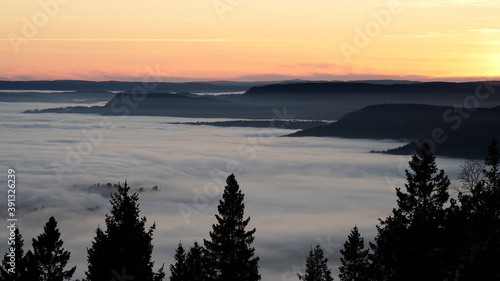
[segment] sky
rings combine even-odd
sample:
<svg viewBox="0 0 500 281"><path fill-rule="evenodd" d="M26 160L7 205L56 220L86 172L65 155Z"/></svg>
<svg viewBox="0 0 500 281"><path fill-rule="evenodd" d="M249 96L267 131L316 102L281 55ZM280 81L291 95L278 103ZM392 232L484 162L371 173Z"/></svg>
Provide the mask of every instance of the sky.
<svg viewBox="0 0 500 281"><path fill-rule="evenodd" d="M202 0L150 0L144 1L122 0L38 0L5 0L0 5L0 80L23 80L62 79L139 81L154 69L162 70L157 75L164 81L227 80L247 81L291 79L295 78L317 80L395 79L459 81L500 78L500 2L488 0L383 0L332 1L314 0Z"/></svg>

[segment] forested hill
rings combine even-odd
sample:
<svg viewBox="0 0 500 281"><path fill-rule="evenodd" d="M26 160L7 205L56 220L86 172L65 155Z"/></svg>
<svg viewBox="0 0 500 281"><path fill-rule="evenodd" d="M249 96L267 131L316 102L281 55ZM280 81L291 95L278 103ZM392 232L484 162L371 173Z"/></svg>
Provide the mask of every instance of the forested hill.
<svg viewBox="0 0 500 281"><path fill-rule="evenodd" d="M290 135L291 137L310 136L352 138L408 140L408 144L402 147L385 152L392 154L412 154L425 139L435 147L435 154L446 156L468 158L484 158L485 154L484 147L491 143L493 138L500 139L500 107L488 108L479 108L473 111L449 107L411 104L386 104L366 107L360 110L347 114L335 123L328 125L303 130Z"/></svg>
<svg viewBox="0 0 500 281"><path fill-rule="evenodd" d="M309 82L307 83L283 84L275 84L253 87L246 92L244 96L251 97L265 97L284 95L330 95L361 94L371 93L376 94L394 94L404 96L408 96L412 94L417 94L421 97L431 97L437 94L442 95L446 94L454 96L465 94L474 94L477 87L481 82L467 82L461 83L439 82L425 82L384 84L378 83L350 82L329 82L315 83ZM500 82L487 82L491 85L500 85Z"/></svg>
<svg viewBox="0 0 500 281"><path fill-rule="evenodd" d="M256 118L273 118L273 113L272 108L250 104L244 104L211 96L201 96L181 94L166 93L158 94L148 94L143 96L124 93L120 93L110 100L103 106L94 106L90 107L80 106L53 108L38 110L29 110L24 113L68 113L89 114L114 115L118 116L127 115L158 116L192 117L205 118L243 118L247 119Z"/></svg>
<svg viewBox="0 0 500 281"><path fill-rule="evenodd" d="M416 103L446 106L463 103L468 98L478 93L482 94L481 107L491 107L500 105L500 96L488 94L487 87L492 93L492 88L500 86L500 82L486 82L452 83L442 82L420 83L382 84L351 82L303 82L299 83L284 83L265 86L255 86L243 94L215 95L198 95L183 93L172 94L158 92L163 84L159 84L154 93L148 93L146 97L137 97L128 92L116 95L105 107L91 107L55 108L37 111L38 113L49 112L72 113L90 113L108 115L118 115L122 114L159 116L192 117L204 118L208 117L231 118L267 119L276 117L276 111L287 112L287 119L328 120L337 120L348 113L373 104L411 104ZM201 85L196 83L188 85Z"/></svg>
<svg viewBox="0 0 500 281"><path fill-rule="evenodd" d="M410 104L386 104L382 105L367 106L362 109L347 114L334 123L327 125L299 131L289 136L327 136L349 138L388 139L412 139L424 136L431 131L437 126L444 127L445 123L442 117L447 108L439 106Z"/></svg>

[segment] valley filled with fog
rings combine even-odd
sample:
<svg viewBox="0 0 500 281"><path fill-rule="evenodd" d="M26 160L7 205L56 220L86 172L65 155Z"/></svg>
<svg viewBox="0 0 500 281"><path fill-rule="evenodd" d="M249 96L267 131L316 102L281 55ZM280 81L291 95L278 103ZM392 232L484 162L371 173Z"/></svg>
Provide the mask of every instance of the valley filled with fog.
<svg viewBox="0 0 500 281"><path fill-rule="evenodd" d="M104 116L88 114L63 114L59 113L23 114L24 110L54 107L54 104L32 103L4 103L0 104L1 155L0 166L5 178L7 169L15 169L17 177L17 203L18 225L24 238L26 251L31 247L31 239L43 231L42 226L51 215L57 219L65 249L71 252L70 266L77 265L76 278L82 278L86 269L87 252L98 226L104 226L105 214L110 211L109 189L88 188L95 184L127 182L135 191L144 186L144 191L139 193L141 216L147 216L148 226L156 222L156 230L153 237L155 268L172 263L175 250L180 240L187 247L208 237L227 176L233 172L245 196L245 216L251 216L250 228L256 227L254 246L260 261L262 280L296 280L311 245L321 244L330 260L329 264L335 276L338 272L339 250L353 226L357 225L366 242L373 240L377 218L385 218L396 204L395 187L402 187L405 181L404 174L410 157L368 153L401 146L407 142L307 137L297 138L279 137L297 131L270 127L266 128L252 128L197 126L167 123L184 122L217 121L226 119L181 118L158 116ZM437 157L438 168L444 170L453 181L463 160ZM6 252L6 232L2 231L0 239L0 253ZM6 201L7 192L5 186L0 194L0 200ZM5 219L8 211L4 207L0 212ZM72 104L57 104L62 107Z"/></svg>

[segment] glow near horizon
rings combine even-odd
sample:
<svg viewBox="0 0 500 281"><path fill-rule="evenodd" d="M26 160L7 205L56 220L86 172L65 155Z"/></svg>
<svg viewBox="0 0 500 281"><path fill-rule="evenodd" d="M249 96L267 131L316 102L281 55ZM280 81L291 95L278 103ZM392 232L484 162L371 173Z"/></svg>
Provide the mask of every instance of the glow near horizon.
<svg viewBox="0 0 500 281"><path fill-rule="evenodd" d="M374 14L387 9L390 1L372 1L364 0L348 3L337 1L320 1L278 0L271 3L262 0L244 1L211 0L169 1L150 0L146 4L130 0L101 2L94 0L85 1L59 0L42 0L40 3L52 3L50 16L38 2L31 1L5 2L0 12L0 52L3 62L0 66L0 79L17 80L60 79L108 80L135 80L147 75L147 67L158 67L165 72L164 78L200 80L208 79L241 80L268 80L276 77L312 79L386 78L463 79L470 77L500 77L500 29L498 15L500 5L486 0L451 0L421 1L399 0L402 11L392 15L385 25L378 24L379 30L373 28L367 46L355 45L356 28L363 29L376 22ZM233 3L231 10L224 11L222 20L214 7L213 3ZM340 47L341 42L357 48L358 52L351 54L349 62ZM25 18L37 29L27 37L23 34L26 24ZM17 44L17 54L12 45L13 34L24 41ZM49 16L44 23L41 12ZM36 20L45 24L34 25Z"/></svg>

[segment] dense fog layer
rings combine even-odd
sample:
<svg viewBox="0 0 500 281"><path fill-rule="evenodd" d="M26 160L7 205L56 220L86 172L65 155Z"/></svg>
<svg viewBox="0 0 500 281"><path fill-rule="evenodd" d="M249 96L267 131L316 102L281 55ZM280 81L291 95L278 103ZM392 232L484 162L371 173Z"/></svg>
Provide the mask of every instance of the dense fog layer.
<svg viewBox="0 0 500 281"><path fill-rule="evenodd" d="M201 243L211 229L226 176L233 172L245 195L246 215L251 216L250 228L257 227L255 243L256 253L261 259L260 264L263 280L295 280L311 245L320 243L328 257L334 274L338 273L339 255L338 250L356 223L367 243L376 233L377 218L387 216L396 204L395 187L404 185L404 170L407 166L408 157L372 154L367 151L392 148L403 144L392 141L379 141L332 138L293 138L277 137L294 131L269 128L229 128L165 124L162 122L205 121L200 119L128 116L105 117L94 115L64 114L22 114L23 110L50 107L46 104L18 103L0 103L1 158L0 169L5 174L4 191L0 193L0 202L7 202L7 168L15 168L17 177L17 205L18 223L25 242L25 250L31 247L31 239L43 231L42 227L50 216L55 216L62 234L65 248L72 253L69 265L77 265L76 279L83 277L86 266L86 248L90 247L97 225L103 227L105 214L109 212L109 188L89 188L93 184L117 183L126 181L135 190L144 187L140 195L141 215L147 216L149 226L156 221L156 230L153 239L155 268L172 263L175 249L180 240L187 248L196 240ZM438 165L454 180L462 159L438 159ZM7 250L7 229L0 231L0 253ZM7 208L4 203L0 215L7 217ZM159 191L151 190L156 185Z"/></svg>

